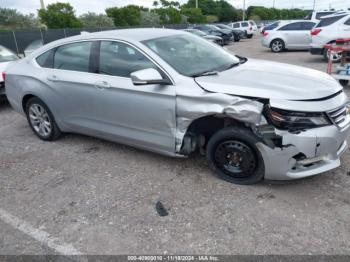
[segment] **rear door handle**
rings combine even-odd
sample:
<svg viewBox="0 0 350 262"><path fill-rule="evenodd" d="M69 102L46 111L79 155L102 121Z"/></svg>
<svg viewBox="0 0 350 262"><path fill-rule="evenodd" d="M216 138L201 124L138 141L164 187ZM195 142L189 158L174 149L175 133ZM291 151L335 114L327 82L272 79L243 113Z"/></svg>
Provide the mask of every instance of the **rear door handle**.
<svg viewBox="0 0 350 262"><path fill-rule="evenodd" d="M50 82L54 82L59 81L58 77L56 75L52 75L48 77L47 76L47 80L52 81Z"/></svg>
<svg viewBox="0 0 350 262"><path fill-rule="evenodd" d="M99 89L107 89L111 88L110 84L106 81L99 81L95 83L95 87Z"/></svg>

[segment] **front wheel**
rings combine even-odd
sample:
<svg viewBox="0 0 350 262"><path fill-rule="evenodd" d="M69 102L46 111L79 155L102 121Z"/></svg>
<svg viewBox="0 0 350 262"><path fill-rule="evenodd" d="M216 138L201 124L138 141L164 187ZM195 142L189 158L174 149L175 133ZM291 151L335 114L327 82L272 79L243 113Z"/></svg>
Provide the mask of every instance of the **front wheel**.
<svg viewBox="0 0 350 262"><path fill-rule="evenodd" d="M340 62L342 57L342 53L340 52L336 52L330 53L332 52L328 49L325 49L324 52L324 59L327 61L332 60L332 62L336 62L334 63Z"/></svg>
<svg viewBox="0 0 350 262"><path fill-rule="evenodd" d="M238 127L236 128L226 128L219 131L212 136L209 141L207 147L207 159L210 166L219 177L224 180L232 183L245 185L257 183L263 179L264 175L264 163L261 155L255 144L259 141L250 130Z"/></svg>

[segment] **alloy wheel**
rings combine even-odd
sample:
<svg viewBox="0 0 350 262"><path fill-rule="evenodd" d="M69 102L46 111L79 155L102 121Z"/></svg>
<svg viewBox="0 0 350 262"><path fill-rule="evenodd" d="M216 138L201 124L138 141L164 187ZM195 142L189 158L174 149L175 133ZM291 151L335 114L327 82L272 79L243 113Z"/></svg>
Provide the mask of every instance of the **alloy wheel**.
<svg viewBox="0 0 350 262"><path fill-rule="evenodd" d="M278 52L282 51L283 47L283 43L281 41L277 40L276 40L272 43L271 47L274 52Z"/></svg>
<svg viewBox="0 0 350 262"><path fill-rule="evenodd" d="M29 110L29 119L32 126L36 133L43 137L49 137L52 131L52 127L51 120L48 113L44 108L43 106L34 103L30 105Z"/></svg>

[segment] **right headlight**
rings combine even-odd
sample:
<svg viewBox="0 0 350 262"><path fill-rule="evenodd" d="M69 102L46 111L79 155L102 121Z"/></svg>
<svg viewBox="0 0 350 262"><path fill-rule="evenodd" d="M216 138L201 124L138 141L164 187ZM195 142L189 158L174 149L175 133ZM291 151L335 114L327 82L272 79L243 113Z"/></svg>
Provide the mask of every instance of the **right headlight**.
<svg viewBox="0 0 350 262"><path fill-rule="evenodd" d="M324 126L332 124L331 123L327 116L323 113L304 112L290 111L273 108L267 107L266 112L268 118L272 123L275 127L282 129L305 129L319 127Z"/></svg>

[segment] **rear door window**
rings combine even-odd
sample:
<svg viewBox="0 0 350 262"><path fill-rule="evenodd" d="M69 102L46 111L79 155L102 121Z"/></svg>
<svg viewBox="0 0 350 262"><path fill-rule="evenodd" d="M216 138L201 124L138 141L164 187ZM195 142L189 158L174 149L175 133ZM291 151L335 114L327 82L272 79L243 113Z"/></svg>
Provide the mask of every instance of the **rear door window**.
<svg viewBox="0 0 350 262"><path fill-rule="evenodd" d="M284 26L279 29L281 31L292 31L303 30L302 24L304 23L298 22L294 22L296 23L292 23Z"/></svg>
<svg viewBox="0 0 350 262"><path fill-rule="evenodd" d="M347 15L342 15L344 16L335 16L327 18L325 18L321 19L321 20L317 26L318 27L325 27L333 24L346 16Z"/></svg>
<svg viewBox="0 0 350 262"><path fill-rule="evenodd" d="M91 50L92 42L80 42L78 43L68 44L58 47L55 53L54 58L54 68L67 70L85 72L89 72L90 50Z"/></svg>

